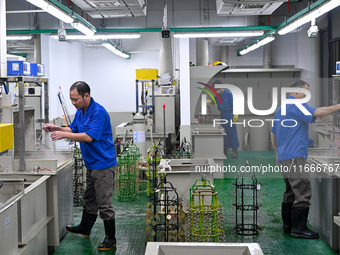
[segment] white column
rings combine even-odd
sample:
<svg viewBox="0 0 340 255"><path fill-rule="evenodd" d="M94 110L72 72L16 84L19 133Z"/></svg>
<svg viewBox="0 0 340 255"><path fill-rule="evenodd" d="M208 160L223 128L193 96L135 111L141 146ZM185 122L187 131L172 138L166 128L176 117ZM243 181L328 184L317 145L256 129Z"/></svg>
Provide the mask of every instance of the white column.
<svg viewBox="0 0 340 255"><path fill-rule="evenodd" d="M0 0L0 78L4 78L7 77L7 53L6 34L6 28L7 30L6 23L6 0Z"/></svg>
<svg viewBox="0 0 340 255"><path fill-rule="evenodd" d="M190 62L189 53L189 38L179 38L179 45L180 67L180 106L181 114L180 137L181 141L185 136L187 141L191 142L191 128L190 124L191 120L190 111L190 71L189 60Z"/></svg>

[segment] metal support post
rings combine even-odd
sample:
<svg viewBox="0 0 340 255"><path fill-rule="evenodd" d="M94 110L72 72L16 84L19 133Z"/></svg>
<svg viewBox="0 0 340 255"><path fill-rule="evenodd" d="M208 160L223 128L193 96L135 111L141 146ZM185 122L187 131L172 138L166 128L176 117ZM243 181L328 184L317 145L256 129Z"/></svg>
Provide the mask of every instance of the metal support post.
<svg viewBox="0 0 340 255"><path fill-rule="evenodd" d="M19 83L19 130L20 144L19 142L20 164L19 171L26 171L25 151L25 118L24 105L25 101L24 94L24 82L21 80Z"/></svg>

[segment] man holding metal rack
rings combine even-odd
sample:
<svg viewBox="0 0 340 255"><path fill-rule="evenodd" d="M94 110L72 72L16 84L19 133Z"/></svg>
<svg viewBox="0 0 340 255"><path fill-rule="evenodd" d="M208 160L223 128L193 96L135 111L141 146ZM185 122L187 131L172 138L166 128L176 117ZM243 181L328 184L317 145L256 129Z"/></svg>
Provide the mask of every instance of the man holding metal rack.
<svg viewBox="0 0 340 255"><path fill-rule="evenodd" d="M73 84L70 89L70 99L77 110L73 122L67 127L60 127L48 123L44 125L44 130L48 132L53 132L51 135L53 141L66 138L80 143L83 158L87 169L86 178L86 189L84 195L83 213L81 223L77 226L72 226L68 225L66 228L70 233L82 235L88 237L95 222L99 211L100 218L104 221L105 232L106 236L103 242L99 245L98 250L108 250L116 246L115 227L115 214L112 204L112 197L114 176L117 163L114 145L112 137L112 131L110 122L110 118L106 110L90 96L90 88L88 84L79 80Z"/></svg>

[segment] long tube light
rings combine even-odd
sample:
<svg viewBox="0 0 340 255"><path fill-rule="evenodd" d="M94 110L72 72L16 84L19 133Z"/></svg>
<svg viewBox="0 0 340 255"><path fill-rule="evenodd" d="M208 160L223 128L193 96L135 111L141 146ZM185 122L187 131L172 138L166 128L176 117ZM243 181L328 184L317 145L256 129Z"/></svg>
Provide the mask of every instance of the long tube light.
<svg viewBox="0 0 340 255"><path fill-rule="evenodd" d="M69 35L68 33L67 38L69 40L98 40L117 39L137 39L141 37L141 34L139 33L120 33L122 34L116 33L118 34L96 34L91 36L83 35ZM59 39L58 36L59 35L52 35L51 38L55 39Z"/></svg>
<svg viewBox="0 0 340 255"><path fill-rule="evenodd" d="M216 31L212 32L206 31L208 32L176 32L173 34L174 38L204 38L223 37L246 37L261 36L265 33L262 31L246 31L220 32Z"/></svg>
<svg viewBox="0 0 340 255"><path fill-rule="evenodd" d="M283 23L280 27L278 31L279 35L284 35L290 32L307 23L308 23L317 18L337 7L340 6L340 1L338 0L330 0L327 2L319 5L310 11L306 14L292 21L287 24ZM306 10L304 10L300 12L306 12ZM318 2L322 1L324 0L318 0L320 1Z"/></svg>
<svg viewBox="0 0 340 255"><path fill-rule="evenodd" d="M250 52L255 50L256 49L269 43L275 40L275 37L272 35L270 35L254 43L239 51L240 56L241 55L244 55Z"/></svg>
<svg viewBox="0 0 340 255"><path fill-rule="evenodd" d="M66 23L72 23L74 20L74 18L70 15L65 12L54 5L46 1L42 0L27 0L27 2L29 2L34 5L40 8L54 16L60 20Z"/></svg>
<svg viewBox="0 0 340 255"><path fill-rule="evenodd" d="M114 43L110 41L108 41L102 44L102 46L103 46L115 54L121 57L128 59L130 58L130 54L126 52L119 47Z"/></svg>
<svg viewBox="0 0 340 255"><path fill-rule="evenodd" d="M32 39L32 35L7 35L6 38L6 40L30 40Z"/></svg>
<svg viewBox="0 0 340 255"><path fill-rule="evenodd" d="M78 21L74 21L76 22L72 22L71 25L76 29L84 34L88 36L93 36L95 32L95 30L91 27L89 27L82 23Z"/></svg>

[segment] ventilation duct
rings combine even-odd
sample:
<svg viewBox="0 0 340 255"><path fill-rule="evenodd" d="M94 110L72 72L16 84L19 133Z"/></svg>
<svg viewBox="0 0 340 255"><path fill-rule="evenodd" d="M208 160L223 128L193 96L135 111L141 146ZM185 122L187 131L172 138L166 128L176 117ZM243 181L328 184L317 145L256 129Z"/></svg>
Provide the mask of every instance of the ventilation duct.
<svg viewBox="0 0 340 255"><path fill-rule="evenodd" d="M288 0L260 0L216 0L217 14L221 16L226 15L238 15L242 16L247 15L270 15L281 5Z"/></svg>
<svg viewBox="0 0 340 255"><path fill-rule="evenodd" d="M146 0L87 0L73 0L74 4L75 4L81 9L85 12L89 14L93 19L112 18L133 17L146 16Z"/></svg>

